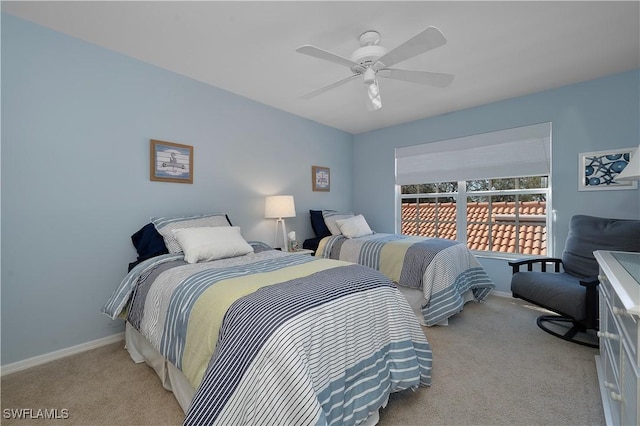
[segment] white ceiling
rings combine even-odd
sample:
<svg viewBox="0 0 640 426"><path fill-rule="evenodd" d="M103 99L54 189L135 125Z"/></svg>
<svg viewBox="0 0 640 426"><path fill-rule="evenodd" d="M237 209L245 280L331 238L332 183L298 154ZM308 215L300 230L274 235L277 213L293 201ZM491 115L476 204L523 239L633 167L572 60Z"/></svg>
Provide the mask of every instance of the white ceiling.
<svg viewBox="0 0 640 426"><path fill-rule="evenodd" d="M640 2L585 1L554 2L416 1L343 1L223 2L216 1L172 2L164 1L120 2L14 2L2 1L2 10L73 36L288 112L355 134L595 78L640 67ZM448 44L393 66L399 68L456 74L455 81L444 89L385 79L380 80L383 109L367 112L364 84L358 79L308 101L299 96L352 74L346 67L297 53L296 48L304 44L310 44L348 58L359 45L358 36L366 30L378 30L382 36L381 44L390 50L430 26L437 26L447 39Z"/></svg>

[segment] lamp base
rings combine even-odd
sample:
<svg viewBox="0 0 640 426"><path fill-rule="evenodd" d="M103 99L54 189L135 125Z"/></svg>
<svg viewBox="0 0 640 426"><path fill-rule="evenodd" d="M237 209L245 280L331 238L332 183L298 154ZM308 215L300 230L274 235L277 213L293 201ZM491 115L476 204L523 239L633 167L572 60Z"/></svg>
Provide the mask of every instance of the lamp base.
<svg viewBox="0 0 640 426"><path fill-rule="evenodd" d="M278 228L280 223L282 224L282 228L283 244L281 247L282 252L283 251L289 251L286 234L286 227L285 222L283 218L278 218L276 222L276 225L274 241L274 248L278 248Z"/></svg>

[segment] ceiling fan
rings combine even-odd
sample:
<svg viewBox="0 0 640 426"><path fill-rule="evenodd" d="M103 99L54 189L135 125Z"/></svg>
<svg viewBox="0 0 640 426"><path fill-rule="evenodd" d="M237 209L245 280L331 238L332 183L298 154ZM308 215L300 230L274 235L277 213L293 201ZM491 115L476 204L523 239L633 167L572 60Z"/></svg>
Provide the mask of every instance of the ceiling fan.
<svg viewBox="0 0 640 426"><path fill-rule="evenodd" d="M446 40L442 33L435 27L429 27L420 33L393 49L389 50L379 45L381 37L377 31L369 30L360 35L359 40L361 47L355 50L349 59L343 57L311 45L303 45L295 50L300 53L349 67L353 74L345 78L306 94L301 97L307 100L362 76L368 93L368 109L372 111L382 108L378 77L393 79L438 87L447 87L453 80L455 75L449 74L388 68L398 63L446 44Z"/></svg>

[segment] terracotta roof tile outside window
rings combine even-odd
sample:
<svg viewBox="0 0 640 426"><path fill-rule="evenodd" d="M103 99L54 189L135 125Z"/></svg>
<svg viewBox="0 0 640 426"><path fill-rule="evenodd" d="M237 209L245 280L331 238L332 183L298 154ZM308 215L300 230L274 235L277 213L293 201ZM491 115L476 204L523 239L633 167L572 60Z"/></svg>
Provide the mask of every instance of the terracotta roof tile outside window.
<svg viewBox="0 0 640 426"><path fill-rule="evenodd" d="M516 206L514 202L494 202L491 206L493 220L490 233L489 218L489 203L467 203L467 246L473 250L494 251L532 255L546 255L546 203L542 201L519 202L519 215L521 219L518 231L515 221ZM439 203L436 213L435 203L422 203L418 206L414 203L402 203L402 220L401 233L407 235L435 236L455 240L457 236L456 231L456 203ZM438 234L435 235L435 223L436 214L438 219ZM519 250L516 252L516 234L519 240ZM419 214L420 222L416 221Z"/></svg>

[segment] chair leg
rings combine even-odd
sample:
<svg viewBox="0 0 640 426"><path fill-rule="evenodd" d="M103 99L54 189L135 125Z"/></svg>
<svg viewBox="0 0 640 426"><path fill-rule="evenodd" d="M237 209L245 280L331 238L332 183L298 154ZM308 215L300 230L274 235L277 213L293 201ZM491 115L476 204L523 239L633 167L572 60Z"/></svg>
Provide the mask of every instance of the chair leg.
<svg viewBox="0 0 640 426"><path fill-rule="evenodd" d="M544 315L537 318L536 323L543 331L567 341L594 348L599 348L598 336L594 333L590 333L587 328L570 318L556 315ZM551 323L555 325L563 332L561 333L550 328L546 323ZM577 337L579 332L587 337L584 340Z"/></svg>

